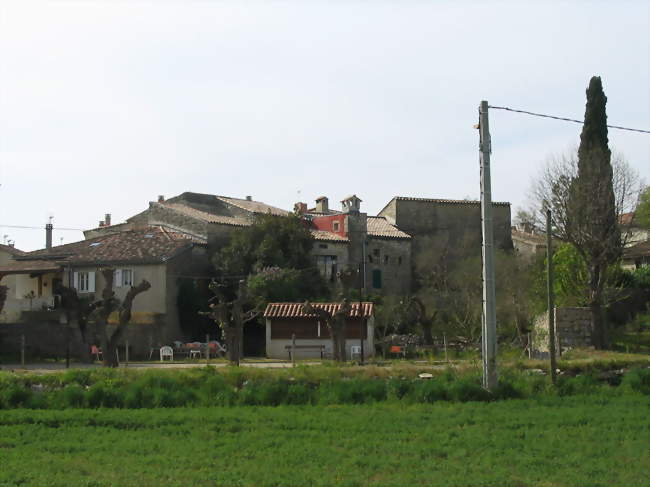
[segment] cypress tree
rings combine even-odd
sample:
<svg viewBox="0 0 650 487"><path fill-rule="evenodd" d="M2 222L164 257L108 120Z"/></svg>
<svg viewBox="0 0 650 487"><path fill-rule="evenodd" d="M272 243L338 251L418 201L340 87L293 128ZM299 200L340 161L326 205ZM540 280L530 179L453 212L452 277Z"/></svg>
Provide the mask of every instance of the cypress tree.
<svg viewBox="0 0 650 487"><path fill-rule="evenodd" d="M604 93L600 77L593 76L586 92L587 98L585 116L578 153L578 174L571 184L567 209L566 236L585 260L589 273L589 303L592 315L594 345L598 348L603 348L609 343L606 322L603 312L605 284L609 267L619 259L622 251L621 236L618 224L613 186L613 173L611 163L611 152L608 146L608 135L606 109L607 98Z"/></svg>

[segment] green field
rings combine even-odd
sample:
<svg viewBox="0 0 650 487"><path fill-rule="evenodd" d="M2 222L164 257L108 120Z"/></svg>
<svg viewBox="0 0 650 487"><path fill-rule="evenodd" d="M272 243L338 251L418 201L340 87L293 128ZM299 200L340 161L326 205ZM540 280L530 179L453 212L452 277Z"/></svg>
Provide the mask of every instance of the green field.
<svg viewBox="0 0 650 487"><path fill-rule="evenodd" d="M582 395L477 403L440 402L433 404L378 403L361 405L139 409L96 409L38 410L20 409L0 411L0 485L204 485L227 486L402 486L419 485L462 486L650 486L650 398L640 394L629 393L616 395Z"/></svg>

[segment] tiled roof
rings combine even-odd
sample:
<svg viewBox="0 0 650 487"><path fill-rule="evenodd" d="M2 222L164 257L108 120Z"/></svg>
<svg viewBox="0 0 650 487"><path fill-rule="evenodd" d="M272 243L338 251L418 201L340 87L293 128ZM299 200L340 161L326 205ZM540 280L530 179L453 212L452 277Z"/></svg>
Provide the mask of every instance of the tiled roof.
<svg viewBox="0 0 650 487"><path fill-rule="evenodd" d="M431 202L445 204L475 205L480 205L480 200L464 200L442 199L423 198L413 197L409 197L397 196L393 199L404 201L412 201ZM491 204L501 206L510 206L510 202L499 202L493 201Z"/></svg>
<svg viewBox="0 0 650 487"><path fill-rule="evenodd" d="M6 265L0 267L0 275L17 274L31 273L48 272L58 271L62 266L53 261L41 260L25 260L23 261L14 261Z"/></svg>
<svg viewBox="0 0 650 487"><path fill-rule="evenodd" d="M326 231L310 229L310 231L315 240L320 241L350 242L349 239L338 234Z"/></svg>
<svg viewBox="0 0 650 487"><path fill-rule="evenodd" d="M12 255L24 255L26 252L20 250L8 245L0 244L0 251L4 251Z"/></svg>
<svg viewBox="0 0 650 487"><path fill-rule="evenodd" d="M266 308L264 313L264 317L269 318L296 318L315 317L318 315L304 313L302 309L304 303L269 303ZM311 303L313 307L325 310L332 314L339 310L342 305L339 303ZM362 302L362 307L363 317L370 317L373 313L373 303L369 302ZM350 303L351 309L349 317L360 317L360 307L358 302Z"/></svg>
<svg viewBox="0 0 650 487"><path fill-rule="evenodd" d="M180 203L166 203L159 203L167 208L171 209L177 212L208 223L215 223L238 226L250 226L250 221L242 217L232 217L212 214Z"/></svg>
<svg viewBox="0 0 650 487"><path fill-rule="evenodd" d="M636 244L625 249L624 250L624 258L633 258L644 257L650 256L650 241L645 241Z"/></svg>
<svg viewBox="0 0 650 487"><path fill-rule="evenodd" d="M147 264L162 263L196 244L184 234L171 232L161 227L149 227L144 229L132 230L101 236L86 240L27 253L19 260L36 259L45 259L76 264L84 263L101 264L122 263Z"/></svg>
<svg viewBox="0 0 650 487"><path fill-rule="evenodd" d="M246 199L242 199L223 196L217 196L215 197L224 202L256 214L270 214L280 216L286 216L290 214L288 211L268 205L264 203Z"/></svg>
<svg viewBox="0 0 650 487"><path fill-rule="evenodd" d="M391 224L383 217L367 216L367 232L369 236L389 238L394 238L409 239L412 237Z"/></svg>

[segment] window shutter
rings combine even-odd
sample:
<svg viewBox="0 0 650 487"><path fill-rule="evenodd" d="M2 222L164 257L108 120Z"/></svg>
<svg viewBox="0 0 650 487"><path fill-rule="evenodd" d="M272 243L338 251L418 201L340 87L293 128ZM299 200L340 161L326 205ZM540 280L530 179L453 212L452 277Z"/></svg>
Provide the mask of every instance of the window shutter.
<svg viewBox="0 0 650 487"><path fill-rule="evenodd" d="M122 269L118 269L114 271L114 288L121 287L122 287Z"/></svg>
<svg viewBox="0 0 650 487"><path fill-rule="evenodd" d="M79 290L79 273L77 272L73 272L73 285L74 289Z"/></svg>
<svg viewBox="0 0 650 487"><path fill-rule="evenodd" d="M88 271L88 292L94 293L95 291L95 273L94 271L90 271L89 273Z"/></svg>

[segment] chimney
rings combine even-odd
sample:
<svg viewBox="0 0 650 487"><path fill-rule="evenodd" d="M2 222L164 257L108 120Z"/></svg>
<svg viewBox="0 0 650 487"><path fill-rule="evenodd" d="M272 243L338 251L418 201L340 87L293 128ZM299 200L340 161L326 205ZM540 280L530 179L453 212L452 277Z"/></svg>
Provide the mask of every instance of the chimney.
<svg viewBox="0 0 650 487"><path fill-rule="evenodd" d="M166 200L165 199L164 195L158 195L158 203L162 203Z"/></svg>
<svg viewBox="0 0 650 487"><path fill-rule="evenodd" d="M100 228L105 226L105 222L103 221L99 221L99 225L98 225Z"/></svg>
<svg viewBox="0 0 650 487"><path fill-rule="evenodd" d="M112 214L109 213L105 214L105 218L104 223L105 221L105 226L110 226L111 224L111 215Z"/></svg>
<svg viewBox="0 0 650 487"><path fill-rule="evenodd" d="M294 211L296 214L303 215L307 212L307 204L302 202L298 202L294 204Z"/></svg>
<svg viewBox="0 0 650 487"><path fill-rule="evenodd" d="M325 196L320 196L320 197L316 199L316 209L315 207L316 212L321 213L327 213L329 212L328 203L328 198Z"/></svg>
<svg viewBox="0 0 650 487"><path fill-rule="evenodd" d="M46 233L46 249L51 249L52 247L52 234L53 226L51 223L47 223L45 227Z"/></svg>
<svg viewBox="0 0 650 487"><path fill-rule="evenodd" d="M248 201L252 201L252 196L247 196L244 198Z"/></svg>

